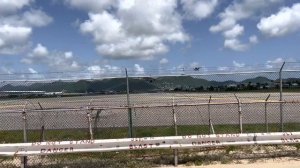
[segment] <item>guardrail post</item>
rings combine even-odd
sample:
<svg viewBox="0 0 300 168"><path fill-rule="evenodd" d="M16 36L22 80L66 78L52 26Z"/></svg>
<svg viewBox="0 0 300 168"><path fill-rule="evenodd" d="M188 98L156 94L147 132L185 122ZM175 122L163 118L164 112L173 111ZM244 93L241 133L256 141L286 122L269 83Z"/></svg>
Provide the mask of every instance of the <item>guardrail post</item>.
<svg viewBox="0 0 300 168"><path fill-rule="evenodd" d="M282 86L283 88L282 79L282 71L285 64L285 63L284 61L280 69L279 73L280 87L280 100L281 102L282 100L282 91L283 93ZM282 104L280 101L280 117L281 131L282 132L284 131L283 118L283 109Z"/></svg>
<svg viewBox="0 0 300 168"><path fill-rule="evenodd" d="M212 96L210 96L208 103L208 109L209 123L209 134L215 134L211 119L211 117L210 104Z"/></svg>
<svg viewBox="0 0 300 168"><path fill-rule="evenodd" d="M268 126L268 122L267 109L267 102L270 96L270 93L265 100L265 122L266 130L267 134L269 131Z"/></svg>
<svg viewBox="0 0 300 168"><path fill-rule="evenodd" d="M27 118L26 109L25 111L26 106L25 104L25 108L24 108L22 113L23 125L23 142L26 143L27 143L27 126L28 128L27 123ZM27 168L27 156L25 156L21 158L21 168Z"/></svg>
<svg viewBox="0 0 300 168"><path fill-rule="evenodd" d="M235 97L238 103L238 107L239 119L240 133L243 133L243 128L242 117L243 119L242 114L241 103L239 98L234 94Z"/></svg>
<svg viewBox="0 0 300 168"><path fill-rule="evenodd" d="M177 124L177 120L175 108L174 96L173 95L172 108L173 120L174 126L175 136L179 135L178 134ZM177 167L178 165L178 149L174 149L174 166Z"/></svg>

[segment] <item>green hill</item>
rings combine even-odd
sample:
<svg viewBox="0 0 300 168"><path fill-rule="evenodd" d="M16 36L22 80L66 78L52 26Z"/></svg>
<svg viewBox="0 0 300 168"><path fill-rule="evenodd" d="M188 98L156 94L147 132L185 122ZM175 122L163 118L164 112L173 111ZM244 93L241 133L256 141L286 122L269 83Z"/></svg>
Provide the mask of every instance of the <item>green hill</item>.
<svg viewBox="0 0 300 168"><path fill-rule="evenodd" d="M171 86L175 87L182 86L193 87L197 87L201 86L206 87L210 86L212 83L204 79L189 77L191 76L180 76L178 77L160 77L155 79L153 83L157 86L161 88L162 87Z"/></svg>
<svg viewBox="0 0 300 168"><path fill-rule="evenodd" d="M126 90L126 79L124 78L116 78L114 79L109 79L90 81L82 80L75 82L68 82L58 81L50 83L36 83L29 85L19 85L15 86L10 84L8 84L0 88L0 91L37 91L56 92L64 90L67 92L71 93L75 93L98 92L103 92L110 91L125 92ZM130 90L138 92L139 91L149 91L153 90L158 89L156 86L149 82L143 79L132 78L129 80L130 84Z"/></svg>
<svg viewBox="0 0 300 168"><path fill-rule="evenodd" d="M258 83L263 84L267 83L270 84L275 82L265 77L257 77L249 79L244 80L240 82L230 80L224 81L210 81L205 79L190 77L192 76L171 76L167 77L161 77L153 78L149 77L143 78L129 78L130 88L130 92L148 92L160 90L171 90L177 88L190 90L194 89L199 90L204 90L208 88L217 87L223 89L229 85L236 84L236 85L249 83L256 84ZM95 80L93 81L81 80L74 82L69 82L59 81L48 83L35 83L23 85L8 84L0 87L0 91L35 91L58 92L64 90L68 93L95 93L118 92L126 92L126 78L114 78L112 79ZM298 82L300 80L297 78L291 78L287 81L294 81Z"/></svg>
<svg viewBox="0 0 300 168"><path fill-rule="evenodd" d="M250 82L251 83L258 83L262 84L267 83L269 84L273 82L269 79L268 78L259 76L260 77L257 77L249 79L244 80L241 82L239 83L243 83L246 84Z"/></svg>

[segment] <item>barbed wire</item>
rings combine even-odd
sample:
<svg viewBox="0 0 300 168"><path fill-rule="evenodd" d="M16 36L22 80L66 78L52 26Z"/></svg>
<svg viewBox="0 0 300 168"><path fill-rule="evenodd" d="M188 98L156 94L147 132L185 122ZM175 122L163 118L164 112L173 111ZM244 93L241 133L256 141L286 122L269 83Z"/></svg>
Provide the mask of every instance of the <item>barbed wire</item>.
<svg viewBox="0 0 300 168"><path fill-rule="evenodd" d="M128 69L128 77L149 77L172 76L178 76L187 75L192 76L223 75L245 74L258 73L276 73L280 71L281 64L273 65L268 67L267 64L257 64L255 65L244 65L240 67L235 66L213 67L200 66L190 67L192 66L186 67L162 68L164 67L157 68L153 68L138 70L131 68ZM73 71L55 72L47 72L31 73L21 72L5 74L0 74L0 82L7 81L52 81L50 80L57 81L61 80L65 81L88 80L102 79L117 78L125 78L125 69L119 69L114 69L108 70L104 69L98 70ZM296 72L300 71L300 62L286 62L283 71L292 72Z"/></svg>

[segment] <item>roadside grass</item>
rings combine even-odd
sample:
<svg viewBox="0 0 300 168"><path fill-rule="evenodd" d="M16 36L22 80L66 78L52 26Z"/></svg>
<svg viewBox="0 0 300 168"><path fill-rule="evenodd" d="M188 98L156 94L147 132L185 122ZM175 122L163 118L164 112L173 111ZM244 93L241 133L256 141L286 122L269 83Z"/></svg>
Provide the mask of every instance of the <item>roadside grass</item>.
<svg viewBox="0 0 300 168"><path fill-rule="evenodd" d="M165 149L163 150L146 150L128 151L96 153L86 153L66 154L62 154L42 156L32 156L28 157L28 168L58 168L63 167L74 168L80 167L84 168L105 167L126 167L137 168L160 167L166 165L174 165L174 156L173 150ZM278 153L278 149L281 149L281 146L276 146L275 144L273 151L264 155L260 156L257 154L250 153L247 157L244 152L246 150L258 150L257 146L245 146L236 148L228 147L212 149L213 148L205 150L201 148L193 149L183 149L178 151L178 165L195 166L217 164L222 164L237 163L241 160L248 159L249 162L254 161L259 158L265 158L284 157L288 156L287 151L282 151L282 154ZM19 159L15 159L11 157L0 157L0 162L0 167L19 167L20 161ZM299 153L295 156L290 150L291 154L290 156L296 158L300 156ZM236 151L232 153L227 151ZM5 161L1 164L1 160Z"/></svg>
<svg viewBox="0 0 300 168"><path fill-rule="evenodd" d="M87 129L67 129L63 130L44 130L44 141L64 141L73 140L90 139L89 130ZM133 127L133 133L134 137L144 137L167 136L175 136L175 130L173 126L160 126L158 127ZM98 128L93 130L94 139L104 139L127 138L128 136L128 128L115 128ZM192 135L209 134L209 127L206 125L178 125L177 127L178 135ZM0 143L19 143L23 142L23 133L22 129L17 131L0 131ZM236 133L240 133L239 125L215 125L214 128L216 134ZM243 124L243 133L255 133L266 132L265 124ZM41 130L27 130L27 142L37 142L42 140ZM284 131L289 132L300 131L300 123L285 123L284 126ZM280 132L280 124L269 124L269 132Z"/></svg>

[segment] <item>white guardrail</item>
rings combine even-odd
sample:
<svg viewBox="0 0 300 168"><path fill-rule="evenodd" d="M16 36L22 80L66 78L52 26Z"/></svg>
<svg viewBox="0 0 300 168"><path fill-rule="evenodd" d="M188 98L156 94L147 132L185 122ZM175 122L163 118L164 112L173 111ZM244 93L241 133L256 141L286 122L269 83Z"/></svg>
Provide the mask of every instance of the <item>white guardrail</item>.
<svg viewBox="0 0 300 168"><path fill-rule="evenodd" d="M170 149L189 148L212 147L222 146L241 145L260 145L283 144L295 144L300 143L300 132L290 132L280 133L277 132L273 133L259 133L237 134L224 134L202 135L173 136L161 137L152 137L134 138L116 139L94 140L59 141L37 142L27 143L0 144L0 156L19 156L42 155L69 153L94 152L105 152L112 151L133 150L156 149Z"/></svg>

